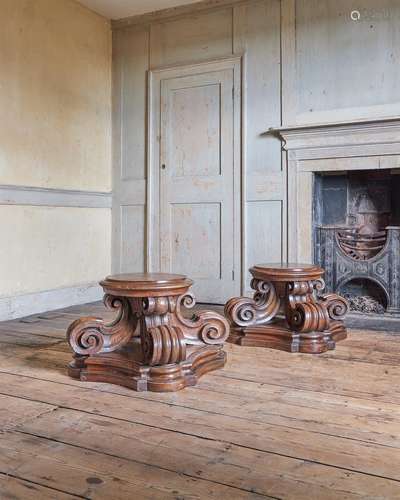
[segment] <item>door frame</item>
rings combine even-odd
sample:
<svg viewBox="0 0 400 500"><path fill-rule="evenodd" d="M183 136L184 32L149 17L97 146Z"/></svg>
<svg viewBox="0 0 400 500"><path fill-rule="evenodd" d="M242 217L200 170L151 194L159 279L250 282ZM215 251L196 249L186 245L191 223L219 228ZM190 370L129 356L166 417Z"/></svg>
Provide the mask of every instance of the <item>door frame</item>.
<svg viewBox="0 0 400 500"><path fill-rule="evenodd" d="M161 80L168 78L175 78L229 69L233 71L234 90L233 88L234 116L233 138L234 144L233 156L234 200L234 237L234 271L241 288L234 293L242 293L244 285L244 272L242 267L244 207L244 175L242 175L242 116L243 112L242 99L243 88L242 73L243 55L236 55L227 57L200 62L155 68L148 71L147 144L147 187L146 191L147 199L146 234L146 272L155 272L159 270L160 262L160 252L159 237L160 233L159 208L160 191L159 182L160 144L160 124Z"/></svg>

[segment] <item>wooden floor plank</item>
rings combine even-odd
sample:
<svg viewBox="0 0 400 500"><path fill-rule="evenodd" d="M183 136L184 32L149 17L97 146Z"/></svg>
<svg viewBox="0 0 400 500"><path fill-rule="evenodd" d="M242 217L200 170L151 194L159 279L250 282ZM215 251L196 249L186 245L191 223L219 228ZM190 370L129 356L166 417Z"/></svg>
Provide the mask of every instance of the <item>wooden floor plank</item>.
<svg viewBox="0 0 400 500"><path fill-rule="evenodd" d="M0 498L6 500L54 500L69 500L79 498L83 498L77 496L55 490L29 481L0 472Z"/></svg>
<svg viewBox="0 0 400 500"><path fill-rule="evenodd" d="M98 425L100 415L108 414L119 420L123 419L127 421L141 415L142 421L155 426L161 417L164 426L168 425L171 429L175 428L177 432L191 432L190 428L192 420L197 425L205 425L209 431L211 426L220 424L222 429L203 434L206 438L216 440L226 438L227 434L223 427L229 426L230 421L219 417L215 423L212 418L206 416L203 423L197 415L181 408L172 408L168 411L162 411L149 401L142 401L110 394L99 394L94 398L89 391L81 388L60 387L51 389L48 382L46 396L50 400L62 406L67 404L83 411L91 410L95 420L91 427ZM303 489L305 484L309 483L304 492L290 485L289 491L296 491L297 497L307 498L308 488L312 487L317 468L321 469L319 476L324 479L319 486L320 491L324 487L328 487L324 482L329 483L329 489L333 490L332 480L335 473L328 467L321 466L316 463L308 463L304 461L287 457L271 456L265 467L270 471L268 476L272 479L271 465L279 461L280 465L275 474L277 482L285 483L287 481L277 478L286 475L293 478L293 470L299 470L299 474L296 479L301 482ZM236 447L230 449L230 453L236 455L236 463L251 465L255 461L260 462L260 456L266 455L257 451L246 450L247 463L242 455L237 456ZM25 389L31 397L43 397L44 389L40 387L40 381L21 381L20 387ZM23 426L23 430L34 434L38 432L38 428L49 428L48 422L42 423L32 429L31 425ZM400 483L390 482L386 485L392 494L400 491ZM44 434L50 439L67 439L69 433L63 433L63 437L52 434ZM21 392L15 384L13 385L8 378L3 380L9 384L16 394L22 396ZM188 447L195 449L199 448L196 440L192 439ZM110 427L110 423L106 420L100 426L99 432L103 432L103 426ZM265 474L261 471L258 480L262 482L267 480ZM133 439L139 439L140 433L140 425L139 430L130 437ZM240 429L233 429L235 433L246 432L244 427ZM336 477L336 482L341 489L345 488ZM307 472L308 468L311 479L310 484L307 480ZM118 451L108 449L107 453L114 454ZM370 491L375 480L370 480L369 489ZM340 471L339 476L344 476L346 471ZM256 434L253 446L260 436ZM232 457L223 460L232 463ZM357 494L347 487L348 493ZM385 481L378 478L374 478L380 483ZM86 443L92 449L94 443ZM80 440L72 444L82 444ZM183 424L186 416L187 424ZM224 453L224 447L219 453ZM170 406L164 405L168 410ZM363 492L364 496L368 490ZM116 426L120 427L117 421ZM376 454L376 450L371 451ZM179 468L178 472L183 472ZM124 421L121 426L125 425Z"/></svg>
<svg viewBox="0 0 400 500"><path fill-rule="evenodd" d="M203 478L217 483L223 481L238 489L279 498L337 498L345 492L349 498L356 497L365 498L368 494L383 495L387 498L394 498L400 494L400 486L398 482L319 465L247 449L216 441L195 439L191 436L175 434L172 439L171 433L159 429L143 428L124 422L119 422L99 416L90 416L64 410L57 413L57 417L22 426L23 432L33 436L45 437L50 440L63 443L106 455L157 467L166 470L194 478ZM107 440L101 439L107 432Z"/></svg>
<svg viewBox="0 0 400 500"><path fill-rule="evenodd" d="M6 471L10 474L11 486L21 493L30 484L47 492L81 498L111 498L130 498L138 491L140 498L255 498L260 497L304 499L400 498L400 387L400 337L384 332L351 331L348 339L338 345L336 350L319 356L294 355L274 350L227 345L228 361L225 369L205 376L197 386L175 394L138 393L116 386L75 381L67 377L65 367L71 357L65 338L65 330L71 321L81 315L103 316L104 306L98 303L0 324L0 331L0 425L4 433L0 448L5 459L0 459L0 499ZM98 479L92 485L86 481L89 477ZM114 312L106 312L107 319L113 317Z"/></svg>
<svg viewBox="0 0 400 500"><path fill-rule="evenodd" d="M19 398L0 394L0 431L7 431L28 420L35 418L44 413L50 412L58 408L53 404L49 404L32 400Z"/></svg>
<svg viewBox="0 0 400 500"><path fill-rule="evenodd" d="M154 467L110 456L57 442L19 433L7 433L0 442L0 469L10 474L17 473L26 480L53 489L62 488L72 495L85 498L123 499L128 498L153 499L199 498L222 499L258 499L266 497L200 479L195 479Z"/></svg>
<svg viewBox="0 0 400 500"><path fill-rule="evenodd" d="M250 425L254 422L279 426L310 432L400 448L400 437L397 433L400 425L400 408L396 405L390 405L384 413L378 403L367 401L361 403L357 400L349 409L349 399L335 397L333 403L325 394L320 398L313 393L307 393L297 397L295 392L288 396L282 392L279 396L272 386L263 386L263 390L259 396L257 389L251 390L250 384L242 383L242 394L231 394L203 388L202 382L198 387L175 394L138 394L125 389L119 392L115 386L107 385L97 397L89 393L86 386L77 387L61 377L62 384L4 373L0 373L1 388L0 393L57 404L62 407L90 412L118 418L123 418L140 423L150 422L153 414L162 414L164 419L164 427L171 419L173 431L177 415L190 423L191 418L198 418L198 412L205 413L204 417L210 421L223 416L244 420L244 425ZM127 401L126 397L133 399L140 401Z"/></svg>
<svg viewBox="0 0 400 500"><path fill-rule="evenodd" d="M48 438L67 441L72 444L84 443L85 447L118 455L118 448L122 446L121 431L124 435L123 441L130 442L133 450L140 448L142 457L150 453L154 463L161 467L165 466L164 460L176 455L179 448L199 451L207 443L204 459L215 445L214 455L226 455L229 463L235 463L237 468L244 467L242 454L245 447L251 455L250 464L255 458L260 463L263 452L277 454L347 469L400 481L400 454L399 449L345 439L338 437L255 422L249 422L226 416L212 415L183 408L171 408L148 402L138 408L139 399L129 409L130 416L123 420L121 416L117 417L103 417L98 410L90 414L84 414L83 411L64 409L40 416L19 426L18 429ZM184 468L196 460L189 454L181 464ZM107 436L111 439L101 443L101 436L104 432L107 427ZM128 453L129 447L125 444L123 453ZM118 407L118 415L123 413L122 408ZM77 430L81 425L82 429L77 437ZM163 450L160 443L168 443ZM90 428L90 434L85 433L85 428ZM121 455L131 459L133 455ZM206 473L215 473L213 468ZM251 476L246 476L245 480L251 480ZM142 436L146 436L146 440L142 441ZM214 480L213 476L206 478Z"/></svg>

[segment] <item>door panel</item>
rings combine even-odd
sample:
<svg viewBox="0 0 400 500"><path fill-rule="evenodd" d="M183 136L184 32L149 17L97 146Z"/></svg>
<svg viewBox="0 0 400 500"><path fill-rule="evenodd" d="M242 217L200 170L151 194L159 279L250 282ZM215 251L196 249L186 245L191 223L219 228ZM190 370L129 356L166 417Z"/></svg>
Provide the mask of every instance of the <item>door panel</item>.
<svg viewBox="0 0 400 500"><path fill-rule="evenodd" d="M195 280L194 290L198 301L223 303L231 296L240 292L240 196L238 140L234 130L240 122L240 90L237 77L238 67L231 63L205 64L204 70L197 64L192 71L182 67L182 74L176 69L160 77L159 116L159 133L160 141L158 175L159 267L161 271L186 274Z"/></svg>
<svg viewBox="0 0 400 500"><path fill-rule="evenodd" d="M220 175L220 109L221 105L220 92L220 84L173 90L171 97L172 103L170 130L170 161L171 175L178 177L197 176Z"/></svg>
<svg viewBox="0 0 400 500"><path fill-rule="evenodd" d="M191 204L175 204L171 206L172 214L172 247L171 266L174 272L187 274L190 269L190 277L196 280L221 280L221 260L220 255L221 241L220 237L221 227L221 203L193 203ZM194 253L198 257L193 259Z"/></svg>

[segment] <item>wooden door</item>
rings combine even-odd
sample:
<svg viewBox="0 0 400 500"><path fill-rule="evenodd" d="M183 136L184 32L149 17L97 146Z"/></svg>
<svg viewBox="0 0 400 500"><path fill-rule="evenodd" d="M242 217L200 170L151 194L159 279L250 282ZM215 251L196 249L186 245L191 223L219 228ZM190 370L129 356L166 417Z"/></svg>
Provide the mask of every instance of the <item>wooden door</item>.
<svg viewBox="0 0 400 500"><path fill-rule="evenodd" d="M240 99L238 101L240 82L235 76L237 61L229 64L219 62L176 69L160 75L159 98L158 227L159 271L185 274L194 279L197 301L223 303L230 297L240 291L240 174L238 166L240 162L237 135L240 124Z"/></svg>

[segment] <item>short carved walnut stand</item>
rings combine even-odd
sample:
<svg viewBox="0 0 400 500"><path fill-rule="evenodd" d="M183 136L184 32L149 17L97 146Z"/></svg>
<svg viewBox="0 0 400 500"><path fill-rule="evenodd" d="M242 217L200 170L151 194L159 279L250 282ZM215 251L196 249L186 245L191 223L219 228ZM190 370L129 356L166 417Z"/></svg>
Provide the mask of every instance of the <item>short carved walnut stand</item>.
<svg viewBox="0 0 400 500"><path fill-rule="evenodd" d="M252 299L244 297L230 299L225 306L225 313L231 324L231 332L228 341L245 346L254 346L274 348L291 352L321 353L334 348L337 341L344 339L348 335L342 320L349 309L345 299L335 294L328 294L318 297L318 292L324 289L325 285L322 277L324 270L318 266L302 264L264 264L254 266L250 271L253 277L251 286L255 291Z"/></svg>
<svg viewBox="0 0 400 500"><path fill-rule="evenodd" d="M105 293L104 301L107 306L118 311L116 319L110 324L106 325L102 319L91 317L78 319L69 326L67 333L67 339L75 355L69 366L69 375L82 380L108 382L126 386L138 391L175 391L191 385L195 385L199 377L209 371L223 367L227 358L222 345L229 334L229 326L225 318L214 312L208 311L199 311L190 318L184 315L183 309L195 306L194 296L188 291L193 282L184 276L165 274L128 274L111 276L100 283Z"/></svg>

